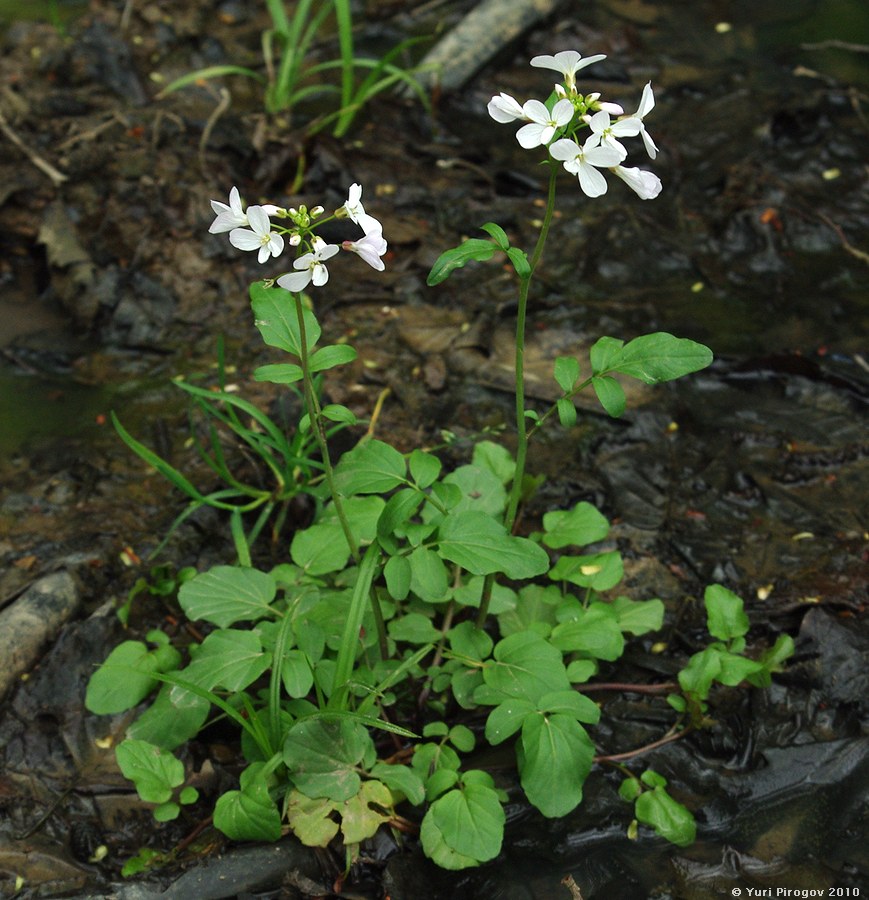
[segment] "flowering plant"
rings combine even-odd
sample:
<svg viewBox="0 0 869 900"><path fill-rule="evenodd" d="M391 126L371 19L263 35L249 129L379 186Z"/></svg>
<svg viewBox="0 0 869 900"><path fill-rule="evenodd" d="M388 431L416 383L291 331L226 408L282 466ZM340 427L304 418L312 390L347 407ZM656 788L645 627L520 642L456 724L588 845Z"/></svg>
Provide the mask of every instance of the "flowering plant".
<svg viewBox="0 0 869 900"><path fill-rule="evenodd" d="M233 518L239 565L215 567L182 583L177 600L188 619L205 622L208 633L183 665L181 654L161 632L118 646L88 685L88 708L105 714L130 709L163 683L154 704L133 723L118 751L120 765L166 818L194 799L172 751L200 730L214 705L241 728L244 766L239 785L217 799L213 823L229 838L274 840L288 827L306 844L323 847L340 832L350 855L383 825L418 833L425 852L441 866L455 870L493 859L501 852L507 793L489 772L461 764L481 738L492 745L514 742L518 780L529 802L547 817L564 816L582 802L583 784L595 763L609 764L625 777L620 792L639 820L678 845L693 841L694 816L667 792L665 778L649 770L638 776L623 762L635 755L597 753L589 729L602 714L588 692L622 687L590 683L603 663L620 659L627 639L660 630L665 612L661 599L634 600L617 592L623 573L621 554L608 542L609 522L588 502L546 512L531 535L516 534L519 508L530 488L525 474L529 440L555 416L566 429L576 423L575 395L591 386L607 414L619 416L627 403L619 377L657 384L697 371L712 361L708 347L663 332L627 341L602 336L592 347L585 372L576 356L557 357L552 373L561 395L543 412L526 406L524 384L525 329L529 290L552 222L560 162L590 198L606 191L605 169L626 181L644 200L658 196L661 181L652 173L625 166L624 138L641 136L650 158L658 152L642 121L655 104L648 84L635 114L577 90L576 73L599 59L568 51L532 59L532 66L558 70L563 79L546 103L499 94L488 107L497 122L523 121L516 138L527 149L545 148L550 174L546 211L530 258L493 222L481 226L489 239L470 239L441 255L428 276L429 285L441 284L457 267L504 252L516 271L519 295L515 350L515 454L491 441L478 441L467 463L446 474L436 453L418 448L403 452L368 432L332 466L326 422L354 425L356 416L343 405L321 406L312 376L356 357L349 345L318 345L322 330L301 292L328 285L327 262L343 248L381 271L387 246L380 223L363 209L361 185L351 185L346 202L328 218L322 207L247 206L233 187L227 204L213 200L212 230L267 263L292 246L297 254L288 272L250 287L255 323L266 344L290 355L293 361L260 366L253 377L281 384L303 383L306 409L298 430L314 434L324 475L314 523L293 533L287 561L266 570L253 566L243 532ZM715 584L704 594L711 644L688 660L675 681L653 688L669 699L674 722L658 743L675 740L704 724L712 684L769 684L770 674L793 650L786 637L757 659L745 655L748 624L740 597ZM323 223L346 217L362 230L362 236L329 245L316 232ZM114 675L120 666L135 676L121 681ZM407 807L424 807L423 815L407 818Z"/></svg>

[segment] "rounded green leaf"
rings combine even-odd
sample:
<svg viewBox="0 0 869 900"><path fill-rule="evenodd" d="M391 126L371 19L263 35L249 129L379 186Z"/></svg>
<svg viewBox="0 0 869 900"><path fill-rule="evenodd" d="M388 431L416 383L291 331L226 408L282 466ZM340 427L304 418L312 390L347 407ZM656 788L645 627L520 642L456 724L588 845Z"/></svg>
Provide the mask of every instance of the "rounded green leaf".
<svg viewBox="0 0 869 900"><path fill-rule="evenodd" d="M271 614L270 605L276 594L276 583L272 575L255 569L239 566L218 566L196 576L182 585L178 596L180 605L190 620L202 619L211 622L221 628L225 628L239 621L254 621Z"/></svg>
<svg viewBox="0 0 869 900"><path fill-rule="evenodd" d="M556 510L545 513L543 519L544 536L543 543L550 548L558 549L571 545L580 547L603 540L609 532L610 524L594 505L582 500L570 510Z"/></svg>

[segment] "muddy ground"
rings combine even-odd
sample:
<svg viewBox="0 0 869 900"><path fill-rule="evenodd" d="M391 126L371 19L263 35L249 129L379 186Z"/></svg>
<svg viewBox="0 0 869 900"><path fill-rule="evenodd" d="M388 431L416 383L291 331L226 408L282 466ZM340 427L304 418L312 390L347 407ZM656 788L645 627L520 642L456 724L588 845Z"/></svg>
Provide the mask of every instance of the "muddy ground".
<svg viewBox="0 0 869 900"><path fill-rule="evenodd" d="M632 596L662 596L673 615L669 638L674 652L692 653L701 619L693 600L714 579L746 597L758 647L787 630L799 643L793 667L767 695L721 699L719 726L653 758L699 813L702 840L687 852L622 838L627 821L600 775L578 817L551 824L517 806L507 850L488 870L462 877L433 874L410 847L372 846L340 896L569 896L560 878L571 873L590 897L714 897L736 886L869 887L865 838L869 808L866 597L867 397L867 78L860 51L806 45L860 34L823 32L823 4L737 4L727 30L718 4L599 3L580 19L565 2L449 90L435 91L433 116L413 100L385 94L363 112L347 138L305 137L307 111L267 118L251 85L239 79L208 83L156 100L161 85L193 68L227 62L256 65L264 14L255 2L121 4L92 0L61 27L23 20L6 28L0 59L0 447L0 603L8 610L36 586L52 590L58 617L36 641L38 656L8 688L0 712L0 894L24 876L23 896L95 895L117 881L121 863L141 847L182 848L164 878L195 875L227 847L212 834L185 844L209 814L203 806L176 826L156 829L113 767L106 723L85 714L80 703L89 672L124 634L114 614L184 501L122 447L106 420L110 410L181 468L207 480L188 446L184 400L168 381L177 373L213 378L216 341L223 334L233 379L249 398L273 405L276 393L250 379L255 366L272 360L251 324L246 285L268 272L208 232L210 204L236 184L249 201L340 206L350 183L359 180L391 246L383 275L337 262L317 308L327 334L351 338L361 361L328 384L330 396L366 417L388 388L377 429L400 447L437 443L443 428L457 434L456 461L476 435L510 422L509 369L514 295L510 275L496 263L467 268L435 291L424 280L438 253L492 219L528 246L543 199L541 178L507 130L484 115L492 93L540 94L540 73L527 67L529 57L570 47L609 54L588 85L630 106L651 77L659 105L648 124L663 151L654 167L666 184L660 200L643 204L619 184L593 204L564 181L563 201L533 299L529 394L547 400L550 359L608 334L625 338L658 328L706 342L717 353L714 368L680 384L635 397L633 411L619 424L590 411L572 432L544 439L531 466L549 477L526 517L587 498L615 520ZM474 3L396 4L371 0L360 17L360 45L380 49L408 35L440 35L461 22ZM267 880L196 896L314 896L333 887L341 855L297 858L285 845ZM176 567L225 560L227 530L217 517L201 516L181 530L160 559ZM606 753L638 746L665 730L656 711L633 696L609 705L613 726L598 736ZM218 740L192 748L191 759L221 773L229 751ZM156 601L135 606L132 628L142 630L177 611ZM669 670L639 649L629 674L651 681ZM87 863L94 840L110 847L101 864Z"/></svg>

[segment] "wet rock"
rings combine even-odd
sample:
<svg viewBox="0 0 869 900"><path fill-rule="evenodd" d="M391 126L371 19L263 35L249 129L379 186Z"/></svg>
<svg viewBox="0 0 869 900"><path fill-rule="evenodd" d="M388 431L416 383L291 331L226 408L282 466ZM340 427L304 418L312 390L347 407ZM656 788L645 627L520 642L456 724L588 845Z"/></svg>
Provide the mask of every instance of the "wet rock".
<svg viewBox="0 0 869 900"><path fill-rule="evenodd" d="M146 884L112 884L110 895L115 900L189 900L194 897L198 900L222 900L278 888L286 880L291 883L295 880L314 885L325 895L329 892L322 881L314 852L300 844L295 838L287 838L273 845L237 847L218 857L206 860L194 869L183 874L165 890ZM100 894L82 898L82 900L98 900L108 895Z"/></svg>
<svg viewBox="0 0 869 900"><path fill-rule="evenodd" d="M19 676L28 670L38 659L43 646L57 635L62 625L74 614L80 603L79 592L71 575L67 572L58 572L41 578L0 615L0 697L4 694Z"/></svg>
<svg viewBox="0 0 869 900"><path fill-rule="evenodd" d="M461 22L425 56L420 65L420 81L429 86L437 85L441 90L451 91L461 87L487 62L533 25L553 11L557 5L557 0L486 0L474 6Z"/></svg>
<svg viewBox="0 0 869 900"><path fill-rule="evenodd" d="M851 627L821 609L812 609L804 617L800 631L801 652L817 653L816 659L811 666L828 702L840 704L853 704L861 708L864 718L869 716L869 638L858 629Z"/></svg>

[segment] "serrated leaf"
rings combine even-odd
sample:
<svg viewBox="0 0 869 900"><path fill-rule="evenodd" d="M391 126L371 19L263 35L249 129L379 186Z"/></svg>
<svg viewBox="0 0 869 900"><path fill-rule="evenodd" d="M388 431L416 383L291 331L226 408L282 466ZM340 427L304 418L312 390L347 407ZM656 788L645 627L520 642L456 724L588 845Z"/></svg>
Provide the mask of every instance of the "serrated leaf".
<svg viewBox="0 0 869 900"><path fill-rule="evenodd" d="M448 514L440 524L438 534L439 552L442 557L463 567L473 574L482 575L501 572L514 579L530 578L543 573L549 568L549 557L543 549L528 539L508 535L500 523L485 513L474 510Z"/></svg>
<svg viewBox="0 0 869 900"><path fill-rule="evenodd" d="M744 611L743 600L737 595L721 585L714 584L706 587L704 595L704 603L707 614L707 628L709 633L720 640L727 641L743 636L749 631L750 621Z"/></svg>
<svg viewBox="0 0 869 900"><path fill-rule="evenodd" d="M555 714L526 717L522 727L520 763L520 781L529 800L544 816L552 818L563 816L572 811L582 800L582 787L590 771L594 754L594 746L585 730L572 715Z"/></svg>
<svg viewBox="0 0 869 900"><path fill-rule="evenodd" d="M336 467L335 476L337 486L340 492L347 495L371 493L385 493L405 482L407 468L405 458L396 449L381 441L369 440L344 454Z"/></svg>
<svg viewBox="0 0 869 900"><path fill-rule="evenodd" d="M716 677L717 682L729 686L735 686L764 669L762 663L727 651L719 651L720 669Z"/></svg>
<svg viewBox="0 0 869 900"><path fill-rule="evenodd" d="M271 614L270 605L276 594L276 584L273 576L255 569L241 566L217 566L208 571L197 575L182 585L178 595L180 605L190 620L206 620L224 629L238 621L255 621Z"/></svg>
<svg viewBox="0 0 869 900"><path fill-rule="evenodd" d="M581 501L570 510L556 510L545 513L543 517L544 538L543 543L550 548L559 549L570 545L582 547L605 539L609 532L610 522L590 503Z"/></svg>
<svg viewBox="0 0 869 900"><path fill-rule="evenodd" d="M771 683L771 672L776 671L786 659L793 655L795 648L793 639L788 634L781 634L777 639L775 645L763 653L760 659L763 668L758 672L748 676L748 681L758 687L768 687Z"/></svg>
<svg viewBox="0 0 869 900"><path fill-rule="evenodd" d="M255 324L266 344L282 349L297 356L301 356L299 323L294 299L290 292L278 287L266 287L261 281L250 285L251 304L255 318ZM309 353L319 339L321 332L319 324L314 313L305 308L303 314L307 346Z"/></svg>
<svg viewBox="0 0 869 900"><path fill-rule="evenodd" d="M701 700L707 698L713 682L719 674L721 669L721 661L719 652L710 646L702 651L693 655L686 666L680 670L677 677L681 688L685 692L697 695Z"/></svg>
<svg viewBox="0 0 869 900"><path fill-rule="evenodd" d="M496 244L488 240L478 239L468 239L460 245L442 253L433 266L427 278L427 286L434 286L443 282L457 269L463 267L470 261L484 261L490 259L498 249Z"/></svg>
<svg viewBox="0 0 869 900"><path fill-rule="evenodd" d="M639 821L652 827L656 833L678 846L687 846L695 841L696 835L696 823L692 814L686 807L672 798L663 787L655 787L654 789L645 791L636 798L635 805L636 816Z"/></svg>

